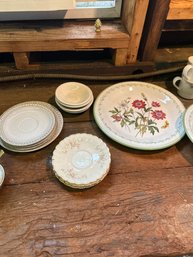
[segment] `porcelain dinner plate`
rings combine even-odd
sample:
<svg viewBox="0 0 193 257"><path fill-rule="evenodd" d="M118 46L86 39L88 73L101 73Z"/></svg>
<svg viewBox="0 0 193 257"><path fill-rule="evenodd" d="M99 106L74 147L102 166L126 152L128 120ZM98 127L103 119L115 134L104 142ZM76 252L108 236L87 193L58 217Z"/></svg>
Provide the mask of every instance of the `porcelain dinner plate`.
<svg viewBox="0 0 193 257"><path fill-rule="evenodd" d="M51 133L54 127L55 123L55 119L54 115L47 106L43 106L43 105L37 102L26 102L24 103L18 104L10 108L1 115L0 120L0 136L4 142L12 145L21 146L32 144L37 142L41 140Z"/></svg>
<svg viewBox="0 0 193 257"><path fill-rule="evenodd" d="M190 140L193 142L193 104L189 106L185 113L184 118L184 124L186 133Z"/></svg>
<svg viewBox="0 0 193 257"><path fill-rule="evenodd" d="M96 122L102 131L113 140L119 143L132 148L144 150L154 150L166 148L176 143L184 136L185 132L183 122L183 117L185 110L183 105L178 98L168 91L158 86L149 83L141 82L123 82L114 85L104 90L98 97L95 102L93 111Z"/></svg>
<svg viewBox="0 0 193 257"><path fill-rule="evenodd" d="M81 189L90 187L95 185L102 181L109 171L111 159L109 150L106 144L102 140L95 136L84 133L79 134L74 134L63 139L56 147L53 153L52 160L53 169L57 178L63 183L71 187Z"/></svg>

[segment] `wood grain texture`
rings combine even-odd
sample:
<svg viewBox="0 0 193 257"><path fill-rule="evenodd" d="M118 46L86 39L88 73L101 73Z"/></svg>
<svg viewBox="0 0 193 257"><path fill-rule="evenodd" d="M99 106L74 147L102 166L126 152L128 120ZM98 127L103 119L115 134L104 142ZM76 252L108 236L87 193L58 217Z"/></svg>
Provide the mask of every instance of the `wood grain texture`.
<svg viewBox="0 0 193 257"><path fill-rule="evenodd" d="M114 52L113 58L113 62L115 66L122 66L127 64L127 54L128 48L124 48L126 49L116 49Z"/></svg>
<svg viewBox="0 0 193 257"><path fill-rule="evenodd" d="M6 150L0 160L6 171L6 178L0 194L0 257L24 256L29 257L56 257L65 256L74 257L91 256L102 257L113 256L120 257L130 256L134 257L147 256L177 256L193 252L192 240L193 228L193 145L186 136L177 144L167 149L147 152L131 149L120 145L113 141L102 133L95 123L91 110L79 115L68 115L62 112L64 119L64 126L60 135L54 142L44 149L31 153L13 153ZM58 142L68 135L82 132L96 135L103 139L109 147L112 157L111 169L108 175L101 183L94 187L86 190L73 190L64 186L55 177L52 170L51 159L53 151ZM16 103L32 100L44 101L55 105L53 96L57 86L66 81L62 80L38 80L34 81L22 81L0 84L0 113ZM112 83L99 83L91 81L86 83L92 90L95 97ZM169 79L164 78L163 80L147 80L168 89L175 93ZM193 101L182 100L185 105L189 106Z"/></svg>
<svg viewBox="0 0 193 257"><path fill-rule="evenodd" d="M57 22L52 24L48 22L39 21L39 23L35 22L15 23L5 23L0 26L0 52L20 52L43 51L73 50L79 49L108 48L127 48L128 46L129 36L126 31L120 23L105 22L103 23L101 32L97 33L95 32L94 23L90 22Z"/></svg>
<svg viewBox="0 0 193 257"><path fill-rule="evenodd" d="M152 0L154 1L150 1L150 4L148 9L146 21L144 27L143 35L141 43L140 50L141 59L144 61L149 61L154 59L155 53L157 49L159 42L162 30L163 27L168 13L169 8L170 0Z"/></svg>
<svg viewBox="0 0 193 257"><path fill-rule="evenodd" d="M129 43L127 61L127 63L132 63L136 62L138 56L138 52L141 39L147 12L149 1L150 0L137 0L135 4L134 14L132 24L131 35Z"/></svg>
<svg viewBox="0 0 193 257"><path fill-rule="evenodd" d="M171 0L170 5L169 14L168 12L167 20L184 20L193 19L193 0Z"/></svg>
<svg viewBox="0 0 193 257"><path fill-rule="evenodd" d="M27 68L29 64L29 54L24 52L20 52L22 53L13 53L14 58L16 67L18 68L16 69L20 69Z"/></svg>
<svg viewBox="0 0 193 257"><path fill-rule="evenodd" d="M131 0L129 1L123 1L122 6L122 12L121 16L122 22L125 27L130 35L131 35L133 23L133 19L135 14L135 6L137 1L135 0Z"/></svg>
<svg viewBox="0 0 193 257"><path fill-rule="evenodd" d="M180 61L180 62L184 62L184 66L186 64L189 56L192 56L193 51L193 47L189 46L191 47L180 47L182 48L177 47L173 47L161 48L157 49L155 56L155 62L159 63L163 62L167 63L174 63Z"/></svg>

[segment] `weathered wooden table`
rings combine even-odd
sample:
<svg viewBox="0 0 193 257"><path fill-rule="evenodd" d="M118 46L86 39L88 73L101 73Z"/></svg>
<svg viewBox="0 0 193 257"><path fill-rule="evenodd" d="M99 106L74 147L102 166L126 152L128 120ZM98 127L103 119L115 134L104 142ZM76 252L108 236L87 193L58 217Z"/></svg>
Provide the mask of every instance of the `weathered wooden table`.
<svg viewBox="0 0 193 257"><path fill-rule="evenodd" d="M0 257L48 257L71 256L75 257L98 256L130 256L134 257L141 256L177 256L193 253L193 145L186 136L177 144L167 149L147 152L131 149L120 145L105 136L95 123L91 110L79 115L69 115L62 112L64 119L64 126L60 135L52 144L41 150L31 153L14 153L6 150L0 161L6 172L6 177L4 185L0 190ZM100 137L106 142L110 149L112 157L112 162L109 174L101 183L94 187L86 190L74 190L64 186L55 177L52 171L51 159L54 148L64 137L77 132L91 133ZM40 80L0 83L0 114L13 105L24 101L37 100L48 102L56 106L54 100L54 93L57 86L65 81L57 80ZM95 97L106 87L113 83L90 82L84 81L93 90ZM154 83L167 88L175 93L170 81L155 81ZM182 100L186 107L193 103L191 100Z"/></svg>

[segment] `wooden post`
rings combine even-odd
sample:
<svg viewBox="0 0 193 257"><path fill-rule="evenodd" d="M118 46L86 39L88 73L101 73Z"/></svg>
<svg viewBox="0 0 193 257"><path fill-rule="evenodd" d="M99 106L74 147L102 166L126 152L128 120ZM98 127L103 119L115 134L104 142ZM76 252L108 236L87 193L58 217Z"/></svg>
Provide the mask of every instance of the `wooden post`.
<svg viewBox="0 0 193 257"><path fill-rule="evenodd" d="M150 0L149 6L146 18L141 44L140 49L141 57L142 61L153 61L159 42L162 30L163 27L168 14L169 8L170 0Z"/></svg>
<svg viewBox="0 0 193 257"><path fill-rule="evenodd" d="M134 63L137 59L138 51L141 38L144 24L147 10L149 2L149 0L133 0L129 1L124 1L122 16L122 20L123 24L126 28L130 35L130 39L127 56L127 63Z"/></svg>
<svg viewBox="0 0 193 257"><path fill-rule="evenodd" d="M28 68L29 64L29 54L25 52L14 52L13 54L17 70L18 69Z"/></svg>
<svg viewBox="0 0 193 257"><path fill-rule="evenodd" d="M113 58L113 62L115 66L121 66L126 65L127 61L127 53L128 49L126 48L124 49L116 49L114 52Z"/></svg>

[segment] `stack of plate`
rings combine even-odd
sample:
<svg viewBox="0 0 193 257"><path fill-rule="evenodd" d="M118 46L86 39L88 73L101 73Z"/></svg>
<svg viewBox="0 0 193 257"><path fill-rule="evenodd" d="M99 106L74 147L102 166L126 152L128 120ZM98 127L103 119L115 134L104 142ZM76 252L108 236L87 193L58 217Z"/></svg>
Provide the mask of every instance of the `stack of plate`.
<svg viewBox="0 0 193 257"><path fill-rule="evenodd" d="M101 182L108 173L110 168L111 158L110 154L109 149L105 143L99 138L93 135L84 133L80 133L69 136L63 139L56 147L53 153L52 161L53 169L57 178L63 183L68 186L74 188L82 189L91 187Z"/></svg>
<svg viewBox="0 0 193 257"><path fill-rule="evenodd" d="M3 113L0 118L0 144L5 148L12 151L19 152L29 152L37 150L42 148L53 142L60 133L62 129L63 125L63 118L60 112L56 108L49 104L44 102L36 101L31 101L27 102L21 103L10 108Z"/></svg>
<svg viewBox="0 0 193 257"><path fill-rule="evenodd" d="M58 87L57 88L55 92L55 99L56 103L60 108L66 112L70 113L75 114L81 113L89 109L92 104L94 99L93 94L90 88L87 86L83 84L75 82L68 82L63 84Z"/></svg>

